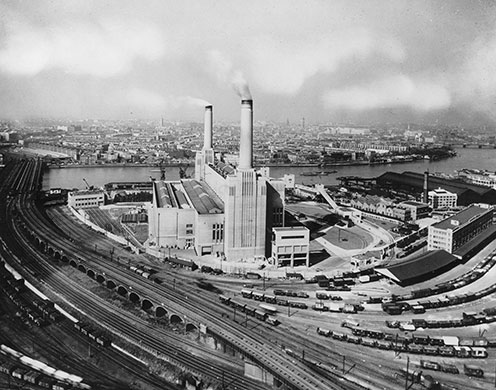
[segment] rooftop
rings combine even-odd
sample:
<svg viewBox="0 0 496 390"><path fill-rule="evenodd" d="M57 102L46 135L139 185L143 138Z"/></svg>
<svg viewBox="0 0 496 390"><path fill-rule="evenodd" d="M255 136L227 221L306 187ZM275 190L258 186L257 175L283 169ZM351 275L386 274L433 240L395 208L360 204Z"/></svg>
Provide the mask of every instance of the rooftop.
<svg viewBox="0 0 496 390"><path fill-rule="evenodd" d="M447 179L430 175L428 181L428 186L431 191L440 187L441 187L460 196L462 194L468 191L472 191L480 196L489 195L493 196L495 191L489 187L464 182L451 179ZM402 172L404 173L386 172L375 179L382 180L391 180L396 183L405 184L421 189L423 188L424 180L424 175L420 173L408 171Z"/></svg>
<svg viewBox="0 0 496 390"><path fill-rule="evenodd" d="M220 198L206 183L193 180L183 180L182 184L193 206L199 214L219 214L224 212L224 204Z"/></svg>
<svg viewBox="0 0 496 390"><path fill-rule="evenodd" d="M273 227L272 229L276 231L299 231L303 230L305 231L309 229L303 226L292 226L290 227Z"/></svg>
<svg viewBox="0 0 496 390"><path fill-rule="evenodd" d="M103 194L103 190L101 189L86 189L88 190L82 190L72 191L70 192L74 195L88 195Z"/></svg>
<svg viewBox="0 0 496 390"><path fill-rule="evenodd" d="M452 193L442 188L439 188L429 191L429 194L433 193L438 194L447 194L454 195L454 193Z"/></svg>
<svg viewBox="0 0 496 390"><path fill-rule="evenodd" d="M420 202L414 201L406 201L399 203L402 205L414 206L419 207L428 207L428 204Z"/></svg>
<svg viewBox="0 0 496 390"><path fill-rule="evenodd" d="M156 181L155 184L157 199L157 207L168 208L181 208L183 209L190 208L189 202L187 200L185 194L185 190L180 182L176 182Z"/></svg>
<svg viewBox="0 0 496 390"><path fill-rule="evenodd" d="M430 276L432 274L439 272L446 267L459 260L455 256L443 250L437 250L435 251L430 251L412 259L384 268L376 269L376 271L400 283L407 283L410 281L421 278Z"/></svg>
<svg viewBox="0 0 496 390"><path fill-rule="evenodd" d="M476 206L472 205L459 212L448 218L432 226L438 229L450 229L455 230L460 228L468 223L472 220L481 215L487 212L490 209L483 208ZM455 220L457 222L451 222Z"/></svg>

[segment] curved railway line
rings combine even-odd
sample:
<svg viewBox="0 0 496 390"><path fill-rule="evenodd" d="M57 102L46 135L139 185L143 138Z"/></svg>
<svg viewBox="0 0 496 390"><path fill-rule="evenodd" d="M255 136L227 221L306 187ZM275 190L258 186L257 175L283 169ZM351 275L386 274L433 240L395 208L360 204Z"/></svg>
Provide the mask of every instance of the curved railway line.
<svg viewBox="0 0 496 390"><path fill-rule="evenodd" d="M265 324L258 323L249 327L255 326L259 329L263 329L266 333L270 335L270 342L277 344L280 348L280 353L284 353L285 348L289 351L298 351L302 350L301 337L305 338L305 343L304 351L306 358L303 362L315 368L318 363L311 362L318 362L328 369L321 368L321 372L327 376L335 376L342 377L342 374L335 368L341 368L343 360L343 355L336 352L335 347L331 344L324 346L311 335L299 335L293 339L287 337L289 328L283 325L276 328ZM87 239L94 237L94 233L82 225L78 224L74 224L59 210L51 210L64 231L71 231L75 233L77 237L81 237L83 242ZM370 369L361 360L351 359L350 364L355 364L355 370L352 374L360 378L361 383L370 382ZM208 307L210 313L218 313L218 316L227 318L233 310L225 309L217 304L217 298L214 296L214 301L207 299L201 299L201 305ZM176 289L182 289L184 294L190 294L191 290L191 282L195 280L190 276L182 276L176 273L173 277L183 282L181 283L176 283ZM113 244L101 238L97 247L102 248L101 252L105 253L109 253L110 248ZM393 370L382 375L382 380L387 381L393 376ZM332 374L327 372L329 368L333 368ZM172 277L167 281L171 286L172 282ZM149 283L148 281L138 278L145 283ZM260 333L257 337L263 337ZM382 373L374 373L379 376Z"/></svg>
<svg viewBox="0 0 496 390"><path fill-rule="evenodd" d="M207 307L199 306L179 292L166 287L152 285L138 276L103 261L94 255L83 254L85 260L94 264L103 272L123 282L127 282L138 291L144 293L156 302L166 300L168 306L180 313L188 312L188 317L198 322L203 322L219 336L241 350L253 360L274 374L289 388L310 390L317 389L324 389L356 388L356 386L344 387L340 378L319 375L304 365L282 354L279 348L275 349L268 343L261 341L260 335L249 329L242 329L218 318L212 314L212 304L208 304L208 300L202 300ZM72 242L59 237L60 231L54 228L54 224L46 220L39 212L33 204L31 189L38 176L35 167L23 171L15 188L15 206L13 200L7 204L18 211L13 215L22 216L24 222L29 228L41 235L49 243L65 253L76 253L80 249ZM228 377L232 373L226 373L221 369L215 369L209 361L202 363L200 358L191 359L191 355L181 356L185 351L177 347L177 360L181 359L186 367L191 367L199 372L209 373L215 377L226 375L226 380L237 381L237 387L241 388L240 383L248 381L241 376ZM109 325L120 330L131 338L135 338L140 336L131 324L128 329L123 329L125 318L121 318ZM148 342L157 349L157 338L144 338L143 342ZM171 352L171 346L167 345L164 349L164 355ZM54 268L48 271L45 267L44 270L38 269L39 272L54 272ZM62 285L56 285L56 289L61 289ZM253 388L254 384L250 384L246 388ZM85 299L77 302L82 305ZM70 296L75 300L77 296ZM75 291L75 295L81 292ZM23 245L29 244L24 241ZM70 294L67 289L65 293Z"/></svg>
<svg viewBox="0 0 496 390"><path fill-rule="evenodd" d="M288 389L347 389L351 390L388 388L392 385L397 386L401 383L392 379L399 367L383 367L379 370L371 369L374 352L360 350L355 346L329 340L323 343L321 339L315 337L315 329L303 333L300 319L295 326L284 321L280 326L275 328L250 318L243 328L242 321L234 322L229 309L219 304L216 294L191 287L198 280L197 276L178 273L169 274L163 284L159 285L129 270L127 266L119 261L112 261L112 254L124 260L132 258L130 254L102 235L91 230L70 218L59 209L51 209L48 214L36 206L34 195L39 186L41 175L39 162L32 160L15 164L0 172L0 194L8 194L7 207L0 207L0 217L9 222L10 229L2 229L2 235L19 262L30 268L47 285L87 315L131 344L197 373L208 373L208 377L212 382L220 384L220 378L236 384L237 389L262 389L261 383L247 378L241 373L225 367L221 358L214 362L204 357L213 352L184 337L159 328L145 320L119 308L99 297L86 291L82 295L82 287L74 285L60 268L61 260L54 262L53 257L40 251L32 236L32 232L52 248L78 264L84 264L84 271L91 269L97 274L105 276L105 284L109 279L126 287L127 297L131 291L138 294L140 307L144 298L149 299L155 308L164 304L169 314L174 313L182 317L183 321L194 324L198 328L200 324L206 324L211 333L230 344L277 377ZM346 378L352 377L356 383L347 381L340 370L345 354L353 371L347 373ZM97 244L98 250L93 250L93 243ZM177 346L186 345L187 349Z"/></svg>

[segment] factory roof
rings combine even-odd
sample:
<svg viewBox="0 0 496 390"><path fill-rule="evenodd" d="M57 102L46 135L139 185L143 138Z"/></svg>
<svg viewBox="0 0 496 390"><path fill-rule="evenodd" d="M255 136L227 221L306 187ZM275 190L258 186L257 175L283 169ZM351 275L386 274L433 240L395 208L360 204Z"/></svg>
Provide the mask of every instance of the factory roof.
<svg viewBox="0 0 496 390"><path fill-rule="evenodd" d="M470 222L477 217L487 212L488 209L473 205L472 205L457 213L450 217L443 220L438 223L432 226L436 228L445 230L448 229L456 230L460 228Z"/></svg>
<svg viewBox="0 0 496 390"><path fill-rule="evenodd" d="M450 195L454 195L454 193L448 191L442 188L439 188L429 191L429 195L431 194Z"/></svg>
<svg viewBox="0 0 496 390"><path fill-rule="evenodd" d="M226 176L234 173L235 172L235 168L234 168L230 165L223 162L219 160L216 160L214 164L210 164L211 167L222 176L225 178Z"/></svg>
<svg viewBox="0 0 496 390"><path fill-rule="evenodd" d="M103 190L101 189L88 189L86 190L82 190L72 191L71 194L74 195L80 196L83 195L101 195L103 194Z"/></svg>
<svg viewBox="0 0 496 390"><path fill-rule="evenodd" d="M172 201L171 194L167 185L166 182L162 181L157 181L159 182L155 182L156 184L156 188L155 186L156 191L157 207L164 208L169 208L173 207Z"/></svg>
<svg viewBox="0 0 496 390"><path fill-rule="evenodd" d="M183 209L190 208L190 205L185 195L185 190L180 182L176 182L156 181L156 189L157 207L166 208L181 208Z"/></svg>
<svg viewBox="0 0 496 390"><path fill-rule="evenodd" d="M194 180L183 180L182 184L193 206L199 214L219 214L224 212L224 204L217 194L205 183Z"/></svg>
<svg viewBox="0 0 496 390"><path fill-rule="evenodd" d="M273 227L272 229L276 231L296 231L307 230L309 229L304 226L291 226L287 227Z"/></svg>
<svg viewBox="0 0 496 390"><path fill-rule="evenodd" d="M413 206L418 207L428 207L428 204L421 202L413 201L407 200L409 201L404 201L399 204L402 205Z"/></svg>
<svg viewBox="0 0 496 390"><path fill-rule="evenodd" d="M438 273L450 265L458 260L455 256L443 250L436 250L427 252L418 257L384 268L377 268L376 271L397 282L406 284L412 281L428 277Z"/></svg>

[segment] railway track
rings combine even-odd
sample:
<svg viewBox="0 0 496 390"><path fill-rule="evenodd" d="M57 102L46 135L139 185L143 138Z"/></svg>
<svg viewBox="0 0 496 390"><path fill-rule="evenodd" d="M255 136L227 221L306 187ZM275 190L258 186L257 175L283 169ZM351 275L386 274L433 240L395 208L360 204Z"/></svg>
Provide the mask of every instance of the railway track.
<svg viewBox="0 0 496 390"><path fill-rule="evenodd" d="M157 335L153 339L147 335L150 329L146 330L141 330L140 334L136 334L137 332L136 326L139 322L138 320L130 324L126 323L126 318L130 315L126 313L117 320L112 319L115 315L115 310L110 317L114 324L109 324L109 326L119 327L122 334L132 339L132 337L140 339L142 347L158 347L163 352L164 356L172 350L176 356L181 358L183 364L187 367L189 366L198 372L211 372L220 378L223 374L226 380L233 380L238 382L238 388L242 388L251 389L256 387L261 388L260 383L248 381L241 375L230 378L230 372L226 373L224 368L217 369L217 372L213 370L212 363L208 361L200 364L195 363L199 359L192 359L191 354L185 354L182 348L178 347L178 340L174 340L174 343L165 345L163 342L156 342L161 338ZM84 310L90 312L96 306L88 303L86 298L80 298L81 290L77 289L71 296L72 300L76 301L80 306L84 305ZM55 274L56 270L54 267L42 268L39 265L33 269L38 274L49 278ZM94 314L100 315L99 319L104 321L104 319L98 309ZM30 247L32 243L24 242L24 247ZM70 290L63 290L66 295L70 294ZM67 278L63 277L59 283L62 283ZM62 284L58 284L56 287L61 289ZM248 382L245 387L240 384ZM29 256L33 256L37 253L30 253ZM123 329L123 324L128 327Z"/></svg>
<svg viewBox="0 0 496 390"><path fill-rule="evenodd" d="M43 236L46 242L68 254L78 253L91 267L135 288L139 292L157 302L165 300L170 307L179 313L187 312L189 319L199 322L203 321L216 333L242 348L250 355L251 351L258 352L251 357L255 360L259 359L270 370L276 371L295 379L286 384L289 388L316 389L364 389L360 386L344 382L342 376L333 371L332 367L340 367L343 354L335 353L336 345L332 342L325 346L311 336L283 324L280 329L267 327L263 324L250 323L255 329L243 328L225 316L229 311L219 307L216 296L202 291L191 291L191 282L196 278L177 274L171 274L168 281L171 285L157 286L124 268L123 264L111 263L107 254L117 245L104 240L102 236L58 219L56 224L35 206L32 192L39 177L35 174L30 175L25 169L16 169L20 182L9 181L10 185L14 185L17 203L15 215L32 230ZM393 370L383 374L370 370L370 364L359 359L351 359L350 364L356 364L353 374L365 383L370 382L370 377L377 378L377 383L390 382ZM302 351L304 345L307 362L298 360L293 357L283 353L282 344L287 348L296 351ZM308 360L317 362L321 361L330 366L331 370L309 365ZM99 252L95 253L86 243L92 242L97 236ZM150 333L155 332L154 327L146 323L140 325ZM50 273L59 270L50 263L51 268L47 268L46 272ZM137 335L130 329L127 336L134 340ZM25 232L17 229L16 236L25 236ZM172 278L179 281L172 290ZM21 245L30 245L26 237ZM107 325L114 328L121 325L116 323ZM130 256L125 251L121 251L124 258ZM215 377L219 373L209 369ZM11 187L3 186L1 192ZM274 356L278 358L268 362ZM77 303L84 305L84 300ZM305 386L304 382L312 382ZM45 272L38 268L38 272ZM294 340L289 336L294 335ZM36 252L30 255L35 256Z"/></svg>
<svg viewBox="0 0 496 390"><path fill-rule="evenodd" d="M323 363L320 369L321 372L328 371L324 373L330 377L342 377L341 368L343 360L343 355L336 352L335 344L331 343L326 348L313 337L306 337L304 350L307 357L302 363L312 367L321 362ZM293 341L287 337L289 328L283 326L277 328L256 322L249 324L249 327L257 327L257 331L263 329L266 333L270 334L270 342L278 346L279 354L285 354L284 350L282 346L294 351L302 351L301 341L298 337ZM79 225L75 225L67 219L65 214L59 210L51 212L57 217L57 221L62 224L63 230L77 232L77 236L87 239L92 237L91 231ZM359 377L361 383L370 383L371 372L362 361L356 361L356 359L349 359L348 366L355 365L353 375ZM202 301L202 305L208 305L210 313L217 312L220 317L223 312L225 317L230 314L230 310L220 311L217 302L217 297L215 296L214 300ZM191 277L184 277L184 293L190 293L192 283L195 279ZM389 379L393 374L393 372L383 376L383 380ZM330 367L340 368L335 370L329 371ZM104 247L101 239L98 245ZM355 385L358 390L364 386ZM176 288L180 287L180 283L176 283Z"/></svg>
<svg viewBox="0 0 496 390"><path fill-rule="evenodd" d="M253 360L263 364L272 372L282 377L290 387L306 389L331 388L344 388L341 384L333 384L326 378L318 378L313 372L303 365L295 363L280 354L280 349L276 350L268 344L259 341L261 336L243 329L241 330L236 327L219 320L208 311L193 304L176 291L164 291L156 286L146 285L142 280L137 280L136 275L130 275L113 267L109 268L107 264L103 265L100 259L91 259L101 267L102 272L109 272L117 277L133 283L143 290L147 290L148 295L152 295L152 298L164 299L174 304L180 313L182 308L190 311L193 317L200 321L210 322L210 327L219 335L245 351ZM51 226L35 212L28 196L21 196L18 205L18 211L26 215L25 222L31 224L31 228L38 232L52 232ZM44 238L67 253L79 249L73 247L70 242L62 242L56 236ZM33 221L37 221L38 226L33 226ZM197 303L205 304L209 302L202 301ZM336 381L341 380L336 377ZM23 176L22 180L26 180Z"/></svg>

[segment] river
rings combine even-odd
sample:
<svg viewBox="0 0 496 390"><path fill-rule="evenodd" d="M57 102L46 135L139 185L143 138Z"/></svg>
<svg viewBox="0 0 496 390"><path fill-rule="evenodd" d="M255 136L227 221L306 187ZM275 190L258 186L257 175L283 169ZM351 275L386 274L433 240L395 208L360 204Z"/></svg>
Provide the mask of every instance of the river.
<svg viewBox="0 0 496 390"><path fill-rule="evenodd" d="M331 185L338 184L337 177L346 176L376 177L387 171L399 172L412 171L421 173L427 170L431 172L441 172L451 174L456 170L464 168L496 170L496 149L470 149L458 148L456 157L438 161L423 160L414 162L377 165L346 166L322 168L314 167L270 167L271 177L281 177L286 173L292 173L296 175L296 182L310 185L319 183ZM158 167L103 167L92 168L60 168L50 169L45 172L43 182L43 189L56 188L65 188L69 189L76 188L82 189L86 188L83 178L92 186L100 187L109 182L130 181L147 181L152 177L157 179L161 176ZM179 179L179 167L166 167L166 179ZM322 171L338 171L327 175L311 176L302 175L303 172ZM187 174L193 175L194 169L189 167Z"/></svg>

